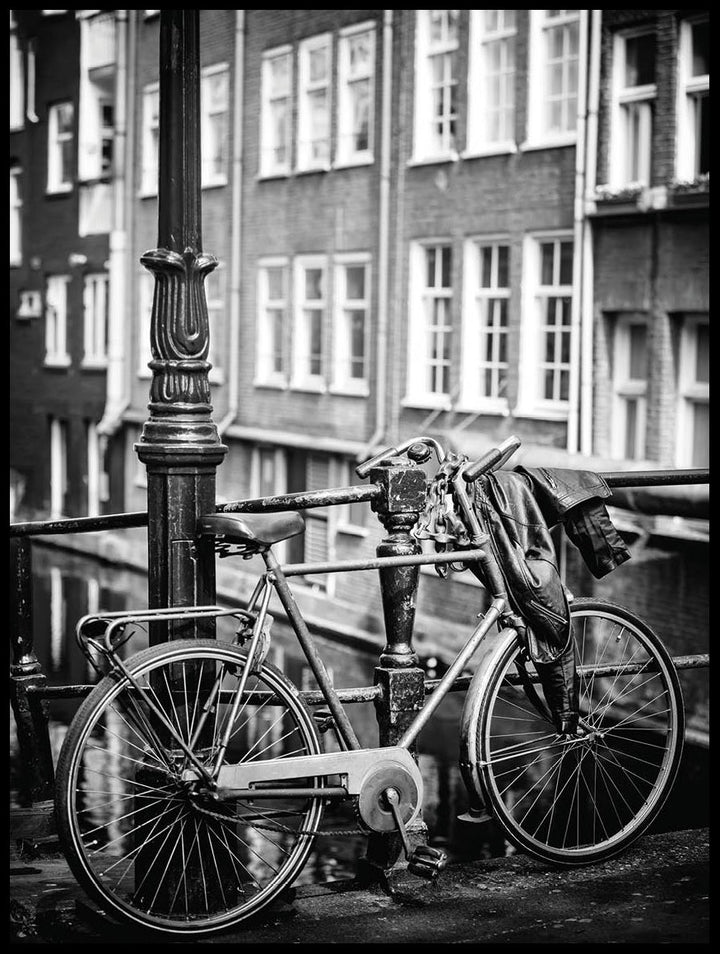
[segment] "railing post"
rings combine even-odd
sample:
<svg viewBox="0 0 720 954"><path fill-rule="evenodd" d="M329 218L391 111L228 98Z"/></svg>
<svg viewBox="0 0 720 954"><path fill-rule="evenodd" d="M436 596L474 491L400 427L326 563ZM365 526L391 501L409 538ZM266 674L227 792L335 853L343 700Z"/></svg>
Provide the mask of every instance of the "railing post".
<svg viewBox="0 0 720 954"><path fill-rule="evenodd" d="M162 10L160 17L160 112L159 139L158 248L145 253L140 260L156 276L151 321L152 380L149 406L150 414L135 450L148 469L148 595L150 608L214 603L215 599L215 570L212 540L196 538L197 516L215 512L215 473L226 452L211 416L208 352L209 334L204 278L218 264L214 256L203 254L201 240L199 10ZM214 635L214 619L201 623L153 623L150 633L151 644L183 636Z"/></svg>
<svg viewBox="0 0 720 954"><path fill-rule="evenodd" d="M32 603L32 565L31 542L26 539L10 538L11 579L11 636L12 662L10 668L10 696L16 723L19 752L21 799L30 804L52 798L54 777L49 732L49 720L48 703L44 700L32 699L27 690L37 687L44 687L47 681L34 650Z"/></svg>
<svg viewBox="0 0 720 954"><path fill-rule="evenodd" d="M419 571L419 566L399 566L379 570L383 610L387 642L375 671L375 684L380 686L381 694L375 701L380 746L388 746L398 742L424 702L424 673L412 645ZM377 557L414 555L421 552L420 546L410 533L425 505L426 475L415 463L395 460L376 467L370 471L369 480L383 489L382 495L370 504L388 533L376 549ZM385 883L402 850L400 836L387 834L370 834L366 855L360 866L360 877L364 880ZM427 828L419 815L408 831L412 845L426 844Z"/></svg>

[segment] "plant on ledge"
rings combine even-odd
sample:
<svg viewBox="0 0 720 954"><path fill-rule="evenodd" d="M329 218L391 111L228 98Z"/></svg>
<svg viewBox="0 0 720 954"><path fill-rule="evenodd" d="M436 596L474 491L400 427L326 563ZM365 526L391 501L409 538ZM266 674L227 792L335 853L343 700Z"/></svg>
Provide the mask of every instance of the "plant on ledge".
<svg viewBox="0 0 720 954"><path fill-rule="evenodd" d="M709 192L709 182L710 176L709 172L700 175L691 180L685 179L674 180L671 184L671 188L674 193L698 193Z"/></svg>
<svg viewBox="0 0 720 954"><path fill-rule="evenodd" d="M642 183L632 182L619 187L612 187L608 185L600 185L596 186L594 196L597 201L634 201L639 197L645 187Z"/></svg>

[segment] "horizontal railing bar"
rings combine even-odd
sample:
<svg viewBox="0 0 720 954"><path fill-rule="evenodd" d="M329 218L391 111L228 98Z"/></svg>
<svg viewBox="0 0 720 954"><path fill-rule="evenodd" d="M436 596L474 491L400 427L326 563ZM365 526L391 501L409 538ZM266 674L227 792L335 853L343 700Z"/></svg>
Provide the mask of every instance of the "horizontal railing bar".
<svg viewBox="0 0 720 954"><path fill-rule="evenodd" d="M95 687L91 685L74 685L72 686L28 686L27 694L43 698L71 698L87 695ZM379 686L336 689L340 701L345 703L368 702L380 697L382 690ZM630 674L640 673L648 669L647 664L640 663L619 666L610 664L600 666L580 667L579 672L584 675L592 674L596 676L614 675L620 672ZM710 661L709 653L671 657L676 669L680 670L709 667ZM307 705L323 705L326 701L319 690L305 690L300 693ZM452 684L451 691L460 691L468 689L472 676L460 676ZM434 690L441 680L425 680L425 693L428 694ZM260 701L273 699L273 693L259 691L254 693ZM520 676L511 676L510 681L520 683Z"/></svg>
<svg viewBox="0 0 720 954"><path fill-rule="evenodd" d="M382 488L375 484L271 496L230 502L216 506L217 513L268 512L278 512L286 510L296 510L369 501L379 498L383 492ZM131 512L119 514L58 520L16 523L10 525L10 537L19 537L36 535L92 532L113 529L144 527L148 525L148 512ZM709 483L709 469L692 469L688 470L676 470L609 472L599 474L611 488Z"/></svg>
<svg viewBox="0 0 720 954"><path fill-rule="evenodd" d="M349 571L357 571L390 567L470 562L482 559L485 555L485 551L478 549L452 551L447 553L407 555L392 557L371 557L358 561L342 561L319 563L308 563L283 565L279 568L286 577Z"/></svg>

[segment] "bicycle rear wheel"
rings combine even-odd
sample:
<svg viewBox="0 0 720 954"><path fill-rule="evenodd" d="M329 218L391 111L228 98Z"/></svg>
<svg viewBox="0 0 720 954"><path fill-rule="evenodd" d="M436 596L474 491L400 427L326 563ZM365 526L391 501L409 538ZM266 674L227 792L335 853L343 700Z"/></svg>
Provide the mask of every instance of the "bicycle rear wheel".
<svg viewBox="0 0 720 954"><path fill-rule="evenodd" d="M684 712L681 690L673 662L658 637L647 624L625 608L601 600L577 599L571 604L576 659L580 675L580 736L563 738L530 702L518 680L515 664L520 650L514 642L498 658L487 681L488 691L481 709L478 737L478 768L484 796L511 842L531 855L564 866L604 860L622 851L647 830L667 799L679 766L684 736ZM535 683L539 696L543 699L541 686Z"/></svg>
<svg viewBox="0 0 720 954"><path fill-rule="evenodd" d="M198 937L229 928L262 909L293 881L307 859L321 817L322 799L297 796L219 802L189 786L180 776L189 761L147 701L152 700L187 745L192 741L201 718L203 694L219 690L203 730L191 747L204 766L210 767L216 759L219 741L232 715L230 704L247 659L237 647L208 639L164 644L140 652L126 663L136 686L126 676L108 676L88 695L71 725L60 754L56 776L56 814L62 848L79 883L106 912L142 927L177 935ZM278 670L266 662L260 674L250 673L232 729L225 760L229 763L319 753L320 745L314 723L295 686ZM316 778L289 782L290 786L319 784Z"/></svg>

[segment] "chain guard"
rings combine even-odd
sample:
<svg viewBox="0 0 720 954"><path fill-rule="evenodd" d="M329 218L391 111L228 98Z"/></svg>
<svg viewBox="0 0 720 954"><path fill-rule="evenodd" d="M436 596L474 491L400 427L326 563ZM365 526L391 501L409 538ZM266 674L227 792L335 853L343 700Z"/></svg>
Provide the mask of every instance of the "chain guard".
<svg viewBox="0 0 720 954"><path fill-rule="evenodd" d="M420 794L415 780L408 770L396 763L386 763L371 769L362 781L357 803L357 812L362 822L372 831L389 832L397 829L393 814L383 797L385 790L390 787L394 788L399 796L399 811L405 825L415 816L419 804Z"/></svg>

